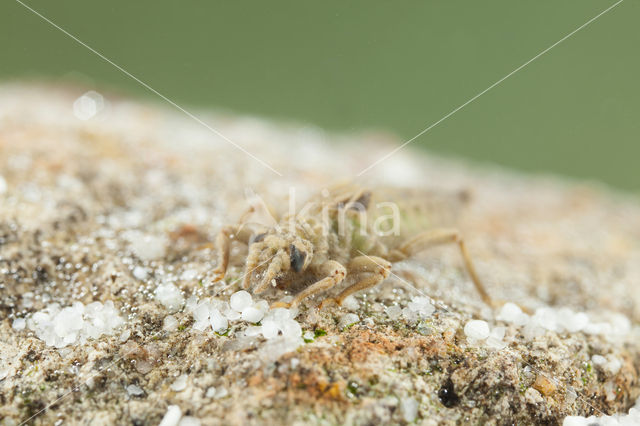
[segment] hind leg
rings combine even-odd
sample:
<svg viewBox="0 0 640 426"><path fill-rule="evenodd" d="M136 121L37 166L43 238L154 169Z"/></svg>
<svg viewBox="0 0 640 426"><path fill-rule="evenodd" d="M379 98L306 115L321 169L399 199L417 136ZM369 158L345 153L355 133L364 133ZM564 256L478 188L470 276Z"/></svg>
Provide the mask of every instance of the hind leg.
<svg viewBox="0 0 640 426"><path fill-rule="evenodd" d="M479 278L460 232L454 229L436 229L429 231L420 233L403 244L393 253L399 256L408 257L431 247L448 244L457 244L467 271L476 289L485 303L492 307L497 306L487 292L484 286Z"/></svg>

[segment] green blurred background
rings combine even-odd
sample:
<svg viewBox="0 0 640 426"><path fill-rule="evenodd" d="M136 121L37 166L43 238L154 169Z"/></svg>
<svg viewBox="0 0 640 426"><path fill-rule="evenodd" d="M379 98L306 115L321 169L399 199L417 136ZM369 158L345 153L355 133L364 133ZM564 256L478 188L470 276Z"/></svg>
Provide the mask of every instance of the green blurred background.
<svg viewBox="0 0 640 426"><path fill-rule="evenodd" d="M133 1L23 0L29 5L168 97L183 105L202 106L312 124L334 130L381 129L408 139L616 2L599 0L546 1L359 1L289 2ZM545 171L596 180L627 189L640 190L637 166L640 149L640 3L636 0L627 0L412 143L444 155L454 155L531 171ZM113 88L153 100L156 96L16 2L5 0L0 5L0 76L1 80L43 78L55 81L75 81L100 88Z"/></svg>

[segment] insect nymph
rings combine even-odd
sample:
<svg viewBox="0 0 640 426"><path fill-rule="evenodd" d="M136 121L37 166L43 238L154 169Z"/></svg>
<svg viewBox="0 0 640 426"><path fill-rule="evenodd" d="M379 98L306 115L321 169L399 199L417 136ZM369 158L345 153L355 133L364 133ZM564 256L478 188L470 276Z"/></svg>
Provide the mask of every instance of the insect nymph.
<svg viewBox="0 0 640 426"><path fill-rule="evenodd" d="M377 285L390 275L393 263L404 259L430 247L443 244L457 244L461 252L466 268L480 295L487 304L492 305L492 301L479 280L459 232L454 229L435 229L419 232L406 239L381 237L379 230L375 230L372 221L363 220L371 210L372 191L350 187L331 195L327 193L306 205L301 213L286 215L274 226L257 229L249 225L241 224L223 227L216 241L219 256L216 281L224 278L229 262L231 243L237 241L248 246L243 288L250 289L255 276L258 282L253 286L253 293L258 294L272 287L287 289L303 286L289 303L277 302L272 306L294 307L306 298L329 290L348 280L350 284L335 297L325 298L320 306L332 303L341 304L346 297L354 293Z"/></svg>

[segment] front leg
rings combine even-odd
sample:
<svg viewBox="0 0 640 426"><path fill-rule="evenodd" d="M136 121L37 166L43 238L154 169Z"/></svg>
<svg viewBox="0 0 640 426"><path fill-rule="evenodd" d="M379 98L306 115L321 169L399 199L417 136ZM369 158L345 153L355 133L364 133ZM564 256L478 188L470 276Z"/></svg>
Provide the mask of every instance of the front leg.
<svg viewBox="0 0 640 426"><path fill-rule="evenodd" d="M217 266L214 272L216 275L212 281L215 282L222 280L225 276L228 267L230 254L231 244L233 240L236 240L247 245L252 234L248 228L241 225L237 225L235 226L226 226L222 228L216 239L216 246L218 254L218 261Z"/></svg>
<svg viewBox="0 0 640 426"><path fill-rule="evenodd" d="M344 299L355 292L367 289L375 286L387 278L391 270L391 263L386 260L379 257L363 255L356 257L350 261L347 267L349 275L356 277L356 282L342 291L336 298L327 299L321 304L320 308L330 303L334 303L341 305Z"/></svg>
<svg viewBox="0 0 640 426"><path fill-rule="evenodd" d="M289 308L296 307L300 302L306 298L331 288L337 285L343 281L346 275L346 269L343 265L336 261L328 260L321 265L318 269L318 272L326 276L326 277L314 283L306 288L298 294L295 297L290 303L281 302L277 302L272 305L272 308L281 307Z"/></svg>
<svg viewBox="0 0 640 426"><path fill-rule="evenodd" d="M266 245L264 242L255 242L249 246L249 249L247 257L245 270L242 288L246 290L250 287L251 283L251 279L253 274L255 270L265 262L260 263L260 257Z"/></svg>
<svg viewBox="0 0 640 426"><path fill-rule="evenodd" d="M276 253L271 259L268 267L265 272L261 282L257 285L253 291L255 294L259 294L265 291L271 284L274 279L281 273L287 270L288 264L290 260L289 254L284 250L280 249ZM249 273L245 276L248 277Z"/></svg>

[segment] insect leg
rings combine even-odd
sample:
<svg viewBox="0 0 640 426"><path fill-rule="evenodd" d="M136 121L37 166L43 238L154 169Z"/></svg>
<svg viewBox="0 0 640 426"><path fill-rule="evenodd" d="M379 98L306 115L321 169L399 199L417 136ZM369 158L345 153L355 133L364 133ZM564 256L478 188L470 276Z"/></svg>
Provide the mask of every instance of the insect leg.
<svg viewBox="0 0 640 426"><path fill-rule="evenodd" d="M215 282L222 280L225 276L229 261L229 257L231 244L231 240L230 236L233 231L233 227L224 227L219 233L216 239L216 247L218 251L218 261L217 266L214 272L217 276L212 280Z"/></svg>
<svg viewBox="0 0 640 426"><path fill-rule="evenodd" d="M348 273L356 277L356 282L342 291L335 299L328 299L323 302L321 306L335 301L339 306L345 298L358 291L374 287L388 277L391 269L391 263L386 260L379 257L371 256L359 256L352 259L347 266Z"/></svg>
<svg viewBox="0 0 640 426"><path fill-rule="evenodd" d="M488 305L494 307L496 306L494 302L485 289L476 271L463 239L458 230L452 229L437 229L421 233L412 238L400 246L398 250L408 256L412 255L435 246L454 243L458 245L460 251L467 271L470 277L482 299Z"/></svg>
<svg viewBox="0 0 640 426"><path fill-rule="evenodd" d="M250 230L245 227L239 226L224 226L221 230L216 239L216 246L218 253L218 262L215 270L216 276L212 281L215 282L222 280L225 276L228 267L231 245L232 240L236 240L245 244L247 244L251 234Z"/></svg>
<svg viewBox="0 0 640 426"><path fill-rule="evenodd" d="M328 276L314 283L296 295L294 299L289 303L281 302L277 302L272 305L272 308L279 307L284 307L288 308L297 306L300 302L306 298L328 289L337 285L343 281L346 275L346 269L343 265L336 261L328 260L321 265L318 271Z"/></svg>
<svg viewBox="0 0 640 426"><path fill-rule="evenodd" d="M280 249L276 254L271 260L262 280L254 290L254 294L259 294L263 292L270 286L273 279L281 272L286 269L287 262L290 262L289 254L284 250Z"/></svg>
<svg viewBox="0 0 640 426"><path fill-rule="evenodd" d="M242 286L245 290L249 288L251 283L251 279L254 271L260 264L260 255L262 251L266 245L262 242L257 242L259 243L254 243L249 246L249 251L247 257L245 270L243 282Z"/></svg>

